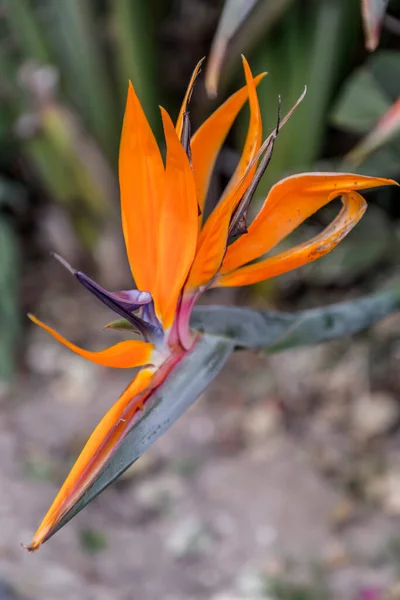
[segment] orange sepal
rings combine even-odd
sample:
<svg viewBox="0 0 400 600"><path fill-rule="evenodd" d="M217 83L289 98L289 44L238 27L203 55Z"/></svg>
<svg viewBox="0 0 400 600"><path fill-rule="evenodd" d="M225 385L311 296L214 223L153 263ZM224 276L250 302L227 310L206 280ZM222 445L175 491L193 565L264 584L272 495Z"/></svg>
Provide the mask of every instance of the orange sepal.
<svg viewBox="0 0 400 600"><path fill-rule="evenodd" d="M126 340L100 351L89 351L81 348L70 342L52 328L42 322L34 316L30 314L28 316L33 322L41 327L53 336L58 341L74 352L86 359L97 364L108 367L121 368L131 368L147 364L151 362L151 358L154 348L153 344L138 340Z"/></svg>
<svg viewBox="0 0 400 600"><path fill-rule="evenodd" d="M149 267L155 269L157 273L156 285L152 291L155 305L159 307L159 315L165 330L171 326L174 318L178 298L193 260L197 242L198 224L198 208L193 174L188 158L176 132L170 117L162 107L161 112L167 149L166 158L165 185L158 223L158 232L159 250L156 264Z"/></svg>
<svg viewBox="0 0 400 600"><path fill-rule="evenodd" d="M255 82L248 63L244 56L242 56L243 66L245 74L247 87L249 98L250 116L247 134L242 153L238 164L224 192L223 197L233 190L245 174L248 167L255 157L261 145L262 139L262 121L258 98L256 88ZM252 166L252 173L255 172L257 165Z"/></svg>
<svg viewBox="0 0 400 600"><path fill-rule="evenodd" d="M298 245L280 254L238 269L218 279L215 283L215 287L240 286L252 284L277 276L316 260L331 251L351 230L361 218L368 206L362 196L354 191L342 193L343 206L339 214L325 230L307 242Z"/></svg>
<svg viewBox="0 0 400 600"><path fill-rule="evenodd" d="M160 208L164 189L164 167L158 146L138 98L131 83L129 83L128 93L121 138L119 160L119 175L121 198L122 223L126 247L131 270L138 289L153 291L154 287L155 271L154 267L157 259L158 245L157 232Z"/></svg>
<svg viewBox="0 0 400 600"><path fill-rule="evenodd" d="M255 81L252 76L251 71L245 58L243 56L243 62L246 79L246 84L250 105L250 120L248 133L242 157L224 196L208 218L199 235L195 259L190 271L186 287L186 291L190 293L197 288L205 286L214 276L218 272L226 250L229 225L233 212L252 179L257 165L256 156L261 145L262 133L262 126Z"/></svg>
<svg viewBox="0 0 400 600"><path fill-rule="evenodd" d="M286 237L304 221L313 214L336 197L347 191L367 189L387 185L398 185L395 181L389 179L377 178L345 173L306 173L288 177L275 184L271 189L260 211L248 229L248 233L242 236L228 247L221 270L221 274L226 274L258 258L270 250Z"/></svg>
<svg viewBox="0 0 400 600"><path fill-rule="evenodd" d="M30 551L34 551L50 536L61 519L76 503L93 482L130 426L130 421L137 411L141 409L147 396L146 391L155 373L149 369L143 369L129 385L118 400L106 414L100 422L90 437L43 520L33 538L31 544L26 548Z"/></svg>
<svg viewBox="0 0 400 600"><path fill-rule="evenodd" d="M203 213L204 206L212 172L217 156L226 137L236 117L248 98L248 86L246 85L231 96L200 126L191 139L191 146L192 160L196 189L197 198L200 209ZM267 73L263 73L254 78L254 83L256 87Z"/></svg>
<svg viewBox="0 0 400 600"><path fill-rule="evenodd" d="M252 175L250 169L233 191L229 193L213 211L209 217L200 232L194 261L189 273L185 288L185 295L192 295L196 290L203 290L209 283L220 269L226 250L229 225L234 210L251 181Z"/></svg>

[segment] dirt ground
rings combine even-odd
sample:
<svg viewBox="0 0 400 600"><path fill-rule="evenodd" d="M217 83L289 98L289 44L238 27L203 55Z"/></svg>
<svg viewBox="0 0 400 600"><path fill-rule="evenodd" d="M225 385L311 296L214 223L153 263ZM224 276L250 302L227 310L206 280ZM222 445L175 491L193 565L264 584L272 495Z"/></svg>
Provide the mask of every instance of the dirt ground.
<svg viewBox="0 0 400 600"><path fill-rule="evenodd" d="M66 350L36 328L27 328L25 360L13 391L2 396L0 407L0 600L23 598L29 600L243 600L258 598L293 600L371 600L400 598L400 395L400 346L395 341L400 329L400 318L390 317L367 336L265 357L238 352L202 398L118 481L37 552L29 555L19 544L28 542L91 430L129 380L130 373L96 367ZM116 334L100 331L110 314L69 283L67 288L50 287L37 308L37 314L61 329L69 338L90 348L105 344Z"/></svg>

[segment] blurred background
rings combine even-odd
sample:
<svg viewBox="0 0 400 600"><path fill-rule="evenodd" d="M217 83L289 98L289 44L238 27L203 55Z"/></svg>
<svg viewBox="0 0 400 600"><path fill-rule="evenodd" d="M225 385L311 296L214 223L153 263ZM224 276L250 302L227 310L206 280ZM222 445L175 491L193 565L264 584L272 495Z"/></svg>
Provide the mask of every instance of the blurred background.
<svg viewBox="0 0 400 600"><path fill-rule="evenodd" d="M377 600L400 598L400 318L396 314L357 338L265 357L238 353L202 399L125 475L33 556L19 548L29 540L92 429L129 380L129 374L103 369L83 361L28 324L25 314L30 310L85 347L105 346L116 334L100 330L110 317L49 255L55 250L107 288L120 289L131 285L121 234L117 177L118 146L128 79L132 80L158 139L163 146L158 105L163 104L175 118L193 67L206 54L205 74L197 84L191 107L194 128L243 81L240 53L247 55L254 74L266 70L270 73L259 89L265 136L275 127L279 94L286 113L307 85L307 96L277 140L272 161L257 194L261 202L272 184L287 174L308 170L343 170L400 178L400 1L341 0L0 0L0 600L159 600L249 600L254 597L275 600ZM384 288L398 277L400 238L399 190L390 188L366 194L370 209L355 230L333 253L305 268L248 289L209 293L208 302L290 310L321 305ZM219 157L208 201L212 207L235 167L248 122L244 109ZM312 217L290 239L291 244L312 235L332 218L332 206Z"/></svg>

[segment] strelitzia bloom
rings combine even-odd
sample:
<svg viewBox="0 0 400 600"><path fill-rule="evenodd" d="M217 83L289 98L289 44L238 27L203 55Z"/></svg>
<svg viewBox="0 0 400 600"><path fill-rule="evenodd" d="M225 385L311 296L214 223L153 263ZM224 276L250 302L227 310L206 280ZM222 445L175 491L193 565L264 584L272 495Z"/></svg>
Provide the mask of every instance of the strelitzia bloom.
<svg viewBox="0 0 400 600"><path fill-rule="evenodd" d="M142 336L143 340L126 340L100 351L83 350L34 317L29 317L71 350L91 361L106 367L126 368L143 367L96 427L27 549L34 550L49 537L59 521L86 491L130 428L137 411L141 410L147 399L196 343L196 334L189 329L191 311L201 294L209 288L248 285L279 275L313 261L329 252L349 233L365 212L366 202L357 191L395 183L391 180L341 173L306 173L285 178L273 186L254 220L247 224L247 210L259 180L269 161L276 136L292 111L278 125L274 132L262 144L262 125L256 87L265 74L253 78L248 63L243 59L246 85L234 94L190 136L188 105L200 64L196 68L189 85L175 127L167 111L161 108L166 147L165 165L153 134L133 87L129 85L120 149L119 172L123 232L129 261L136 288L117 292L107 291L81 272L74 270L60 258L64 264L84 286ZM249 126L241 157L234 173L219 202L208 218L204 220L204 206L212 172L218 153L238 113L247 100L250 107ZM343 205L340 213L324 231L309 241L272 256L263 257L311 215L340 195Z"/></svg>

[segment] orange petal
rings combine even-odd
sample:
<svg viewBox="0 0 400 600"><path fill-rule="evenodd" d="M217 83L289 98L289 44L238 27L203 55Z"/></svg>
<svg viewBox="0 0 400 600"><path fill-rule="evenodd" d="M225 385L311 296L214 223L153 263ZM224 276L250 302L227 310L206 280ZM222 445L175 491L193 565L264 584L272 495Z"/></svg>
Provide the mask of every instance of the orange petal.
<svg viewBox="0 0 400 600"><path fill-rule="evenodd" d="M157 229L164 188L164 167L157 143L133 87L130 82L128 90L128 94L121 139L119 161L119 174L121 199L122 222L129 263L138 289L153 291L155 275L154 265L156 264L158 249Z"/></svg>
<svg viewBox="0 0 400 600"><path fill-rule="evenodd" d="M264 152L268 154L271 142L277 132L276 127L263 143L259 149L251 148L250 153L254 155L245 169L242 177L236 185L232 187L219 203L208 218L199 235L195 259L191 269L185 289L185 293L191 295L198 289L204 289L221 268L224 263L231 220L235 210L245 198L245 194L252 182L258 161ZM253 115L257 115L258 105L254 97L255 89L250 80L251 73L245 68L246 76L249 87L249 93L253 103ZM281 127L286 123L306 94L306 88L294 105L281 121ZM251 138L255 141L255 145L259 144L255 129ZM261 158L261 164L265 157Z"/></svg>
<svg viewBox="0 0 400 600"><path fill-rule="evenodd" d="M248 229L248 233L241 237L228 247L221 270L221 274L226 274L258 258L267 252L299 226L302 222L336 197L349 190L359 190L395 184L394 180L350 174L332 173L306 173L299 175L295 175L284 179L272 187L260 211Z"/></svg>
<svg viewBox="0 0 400 600"><path fill-rule="evenodd" d="M354 191L342 193L343 207L339 214L324 231L312 239L278 255L238 269L220 278L215 286L239 286L252 284L270 278L277 276L313 261L323 256L329 252L345 237L361 218L368 206L362 196Z"/></svg>
<svg viewBox="0 0 400 600"><path fill-rule="evenodd" d="M29 314L30 319L49 333L58 341L63 344L71 350L84 358L102 366L120 368L131 368L147 364L151 361L151 356L154 349L154 345L138 340L126 340L101 351L94 352L85 350L68 341L56 331L33 316Z"/></svg>
<svg viewBox="0 0 400 600"><path fill-rule="evenodd" d="M247 135L243 150L238 164L235 171L224 192L224 197L233 190L242 178L250 164L255 157L261 145L262 137L262 122L255 82L248 63L246 59L242 56L244 70L249 97L250 113L250 117ZM252 173L254 173L257 165L254 165Z"/></svg>
<svg viewBox="0 0 400 600"><path fill-rule="evenodd" d="M198 224L198 208L193 174L188 158L175 130L174 126L167 112L161 107L161 112L167 149L165 180L162 205L159 213L158 232L159 251L155 268L157 272L156 286L151 290L156 306L160 307L160 317L165 329L171 326L175 313L178 298L193 260L197 242Z"/></svg>
<svg viewBox="0 0 400 600"><path fill-rule="evenodd" d="M212 171L218 154L225 139L233 123L248 97L248 87L246 85L235 93L210 116L193 135L191 142L192 161L196 186L197 199L199 204L200 210L203 211ZM261 73L254 80L256 87L267 73Z"/></svg>
<svg viewBox="0 0 400 600"><path fill-rule="evenodd" d="M202 58L198 63L195 68L193 72L188 86L182 103L176 124L176 132L179 139L181 139L183 123L183 116L186 110L191 98L193 91L194 85L199 74L204 58Z"/></svg>
<svg viewBox="0 0 400 600"><path fill-rule="evenodd" d="M129 385L118 400L106 414L93 432L43 520L27 549L31 551L36 550L51 534L61 519L76 503L93 482L131 425L131 419L142 406L147 396L147 390L154 375L153 371L149 369L143 369Z"/></svg>
<svg viewBox="0 0 400 600"><path fill-rule="evenodd" d="M256 85L247 62L243 57L244 67L250 104L250 124L243 155L228 187L227 192L208 218L199 235L195 259L191 268L186 287L186 292L191 293L197 288L201 288L208 284L220 268L226 250L229 224L233 212L252 179L257 165L256 156L261 144L261 119L256 90Z"/></svg>
<svg viewBox="0 0 400 600"><path fill-rule="evenodd" d="M185 289L185 293L191 295L197 290L201 290L205 288L220 269L226 251L227 245L228 231L233 211L242 197L250 182L252 177L252 172L250 171L244 176L235 189L233 189L213 211L206 221L205 226L200 230L194 261L189 273Z"/></svg>

